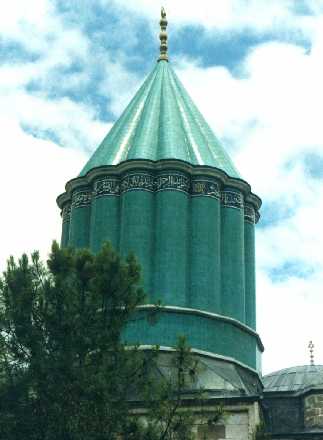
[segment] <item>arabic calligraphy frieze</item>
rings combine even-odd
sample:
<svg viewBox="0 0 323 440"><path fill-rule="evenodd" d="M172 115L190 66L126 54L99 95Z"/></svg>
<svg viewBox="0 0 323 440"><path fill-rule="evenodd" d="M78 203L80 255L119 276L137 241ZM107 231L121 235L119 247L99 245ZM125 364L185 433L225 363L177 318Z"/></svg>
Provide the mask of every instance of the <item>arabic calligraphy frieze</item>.
<svg viewBox="0 0 323 440"><path fill-rule="evenodd" d="M70 221L71 211L71 205L69 204L65 204L62 210L62 219L63 223L68 222Z"/></svg>
<svg viewBox="0 0 323 440"><path fill-rule="evenodd" d="M141 171L139 172L126 174L120 177L113 175L100 178L94 182L93 189L84 187L74 192L72 198L72 208L77 208L87 206L91 203L91 199L103 196L119 196L126 192L134 190L140 190L152 192L165 191L163 190L181 191L192 197L205 196L220 200L223 206L241 209L244 209L245 220L252 223L256 222L256 213L254 207L250 204L244 205L244 198L242 193L231 188L221 189L221 184L216 180L211 178L200 176L195 176L191 177L182 173L178 173L174 171L165 172L161 172L155 175L151 173ZM62 210L63 221L68 221L70 213L70 208L67 203Z"/></svg>
<svg viewBox="0 0 323 440"><path fill-rule="evenodd" d="M89 190L82 190L80 191L74 192L72 198L72 208L77 208L87 206L91 204L92 192Z"/></svg>
<svg viewBox="0 0 323 440"><path fill-rule="evenodd" d="M114 177L106 177L104 178L96 181L94 184L93 196L96 197L111 195L120 195L120 181L118 178Z"/></svg>
<svg viewBox="0 0 323 440"><path fill-rule="evenodd" d="M218 199L222 198L221 197L221 193L220 188L218 183L210 180L202 179L196 179L192 181L191 190L191 195L194 196L205 196L212 197Z"/></svg>
<svg viewBox="0 0 323 440"><path fill-rule="evenodd" d="M153 192L154 191L155 181L154 176L146 173L141 173L139 174L131 174L127 175L122 179L121 186L121 191L122 193L133 190L140 190L140 189Z"/></svg>
<svg viewBox="0 0 323 440"><path fill-rule="evenodd" d="M155 191L170 190L176 190L188 193L190 193L190 182L189 178L181 174L175 173L168 174L168 173L158 175L155 179Z"/></svg>
<svg viewBox="0 0 323 440"><path fill-rule="evenodd" d="M223 205L223 206L228 207L243 209L244 205L243 199L243 195L240 193L229 190L223 190L221 194L221 201Z"/></svg>
<svg viewBox="0 0 323 440"><path fill-rule="evenodd" d="M244 213L244 217L245 221L246 221L253 224L256 223L256 216L255 211L253 207L249 205L245 205Z"/></svg>

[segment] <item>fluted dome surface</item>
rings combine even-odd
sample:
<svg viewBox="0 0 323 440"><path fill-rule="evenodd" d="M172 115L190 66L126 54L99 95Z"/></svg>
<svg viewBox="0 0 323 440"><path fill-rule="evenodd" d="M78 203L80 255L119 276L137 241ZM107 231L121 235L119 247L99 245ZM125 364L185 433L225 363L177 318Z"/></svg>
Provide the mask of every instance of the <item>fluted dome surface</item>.
<svg viewBox="0 0 323 440"><path fill-rule="evenodd" d="M126 109L82 170L79 176L84 176L90 169L104 165L115 165L131 159L145 159L156 161L163 159L176 159L185 161L193 165L206 165L218 168L225 172L231 177L240 177L230 158L193 102L167 61L160 61L145 81Z"/></svg>
<svg viewBox="0 0 323 440"><path fill-rule="evenodd" d="M323 365L306 365L304 366L298 366L280 370L267 375L263 377L263 382L266 392L299 391L313 387L319 387L323 388Z"/></svg>
<svg viewBox="0 0 323 440"><path fill-rule="evenodd" d="M263 347L256 330L255 285L255 224L258 220L261 201L251 190L250 185L240 177L231 160L177 78L167 61L160 60L124 112L85 166L79 177L67 183L66 192L58 197L63 219L62 245L80 248L89 248L96 253L105 241L109 241L123 257L133 251L142 266L142 284L147 295L145 304L136 309L137 318L129 323L123 335L129 344L139 344L148 347L175 347L178 335L186 335L192 349L238 364L249 371L260 371ZM151 324L147 318L158 309L158 321Z"/></svg>

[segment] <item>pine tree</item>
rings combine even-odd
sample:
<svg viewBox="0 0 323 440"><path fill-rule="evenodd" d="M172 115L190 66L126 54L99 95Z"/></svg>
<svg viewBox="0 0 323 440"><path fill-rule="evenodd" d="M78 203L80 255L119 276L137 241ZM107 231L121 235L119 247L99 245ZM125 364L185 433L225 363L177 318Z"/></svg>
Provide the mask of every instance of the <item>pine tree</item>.
<svg viewBox="0 0 323 440"><path fill-rule="evenodd" d="M111 440L123 438L136 440L189 439L192 418L188 411L183 411L183 392L188 380L192 380L196 368L184 340L181 340L172 360L175 373L166 378L156 378L153 367L158 360L158 348L147 353L136 347L126 347L121 335L129 320L136 319L135 309L144 299L144 293L140 285L140 267L133 255L123 261L108 243L95 255L88 250L61 249L54 243L47 265L42 264L37 251L29 258L25 255L17 262L11 257L0 283L0 439L15 440ZM143 417L135 417L136 402L146 409Z"/></svg>

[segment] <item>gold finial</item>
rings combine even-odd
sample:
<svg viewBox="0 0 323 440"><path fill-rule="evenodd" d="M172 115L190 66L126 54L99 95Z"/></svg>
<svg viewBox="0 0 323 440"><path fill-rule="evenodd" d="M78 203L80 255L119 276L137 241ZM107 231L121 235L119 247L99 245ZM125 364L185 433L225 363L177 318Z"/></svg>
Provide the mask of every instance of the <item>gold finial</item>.
<svg viewBox="0 0 323 440"><path fill-rule="evenodd" d="M314 345L312 341L310 341L308 346L310 353L310 365L314 365Z"/></svg>
<svg viewBox="0 0 323 440"><path fill-rule="evenodd" d="M158 61L163 60L168 61L168 52L167 54L168 47L167 42L168 38L166 30L168 22L167 22L165 9L162 6L161 10L160 29L161 27L160 36L159 34L160 42L160 55Z"/></svg>

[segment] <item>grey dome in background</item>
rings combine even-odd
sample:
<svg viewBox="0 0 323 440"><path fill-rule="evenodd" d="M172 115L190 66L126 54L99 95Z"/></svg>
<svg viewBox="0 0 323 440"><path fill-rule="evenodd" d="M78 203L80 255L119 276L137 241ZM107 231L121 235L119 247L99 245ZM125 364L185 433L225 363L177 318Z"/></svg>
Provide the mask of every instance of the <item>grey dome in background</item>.
<svg viewBox="0 0 323 440"><path fill-rule="evenodd" d="M274 372L263 377L264 391L267 392L280 392L285 391L296 392L305 390L311 388L323 388L323 365L307 365L303 366L298 366L284 369Z"/></svg>

